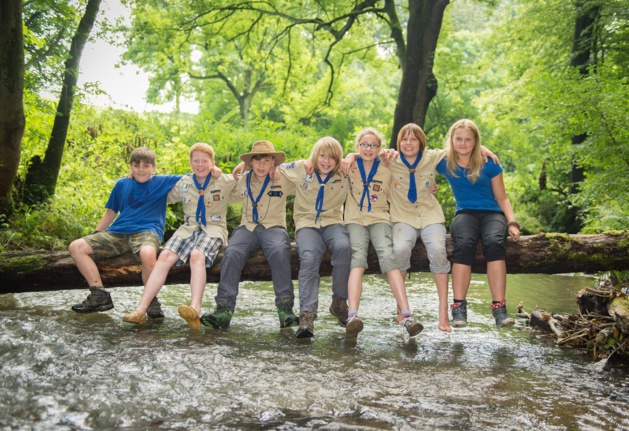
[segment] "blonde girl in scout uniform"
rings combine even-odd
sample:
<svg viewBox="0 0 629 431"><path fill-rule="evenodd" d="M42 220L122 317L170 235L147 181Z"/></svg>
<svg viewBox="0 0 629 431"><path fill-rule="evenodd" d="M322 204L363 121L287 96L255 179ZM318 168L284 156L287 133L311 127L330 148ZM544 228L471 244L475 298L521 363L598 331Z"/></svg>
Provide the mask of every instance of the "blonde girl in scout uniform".
<svg viewBox="0 0 629 431"><path fill-rule="evenodd" d="M343 151L337 140L331 137L325 137L318 140L313 147L309 160L283 164L278 171L296 186L296 192L293 213L296 228L296 248L300 259L299 280L300 309L299 326L296 338L309 338L314 336L314 321L317 317L319 284L320 280L319 272L323 256L328 248L331 252L332 276L332 303L329 308L331 314L337 317L340 324L345 325L347 318L347 286L350 269L351 252L349 235L343 221L343 209L348 189L347 179L339 172Z"/></svg>
<svg viewBox="0 0 629 431"><path fill-rule="evenodd" d="M212 146L204 143L196 143L190 149L190 166L194 173L183 177L173 187L168 196L168 202L182 201L184 214L184 223L167 242L146 284L141 300L135 311L123 318L125 322L139 324L146 322L146 311L149 304L162 287L172 266L179 266L190 260L191 281L191 305L181 305L178 309L179 314L187 321L189 328L200 329L201 304L206 282L206 268L211 267L221 247L227 240L226 214L228 200L237 183L231 176L223 175L212 179L215 155Z"/></svg>
<svg viewBox="0 0 629 431"><path fill-rule="evenodd" d="M381 272L387 276L392 291L402 315L401 325L405 327L411 337L423 331L423 326L413 319L408 302L403 279L393 249L391 223L388 200L391 171L377 158L384 140L382 134L374 128L366 128L358 133L356 139L356 148L359 153L356 163L357 168L349 172L349 194L346 202L344 219L349 232L352 251L351 268L348 285L348 297L349 307L346 333L348 338L355 338L363 328L363 324L358 315L358 311L362 287L362 277L368 265L367 257L370 240L378 256Z"/></svg>
<svg viewBox="0 0 629 431"><path fill-rule="evenodd" d="M273 144L268 141L262 140L254 143L251 152L241 155L241 159L249 169L247 173L239 178L237 187L232 194L231 202L243 202L241 225L233 231L221 262L220 280L215 298L216 308L214 312L204 314L201 318L201 324L219 329L228 329L235 309L241 273L250 255L261 248L271 269L272 279L276 297L275 302L281 327L297 326L299 320L293 311L294 299L294 289L291 277L290 254L290 239L286 229L286 196L296 193L293 184L284 177L275 180L270 176L271 168L285 162L285 153L275 151Z"/></svg>

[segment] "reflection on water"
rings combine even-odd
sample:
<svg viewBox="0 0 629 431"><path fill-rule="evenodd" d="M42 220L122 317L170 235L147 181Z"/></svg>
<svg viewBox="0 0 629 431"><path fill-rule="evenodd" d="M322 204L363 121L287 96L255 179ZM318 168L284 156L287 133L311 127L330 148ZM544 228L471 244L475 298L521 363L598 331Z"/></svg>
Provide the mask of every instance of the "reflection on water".
<svg viewBox="0 0 629 431"><path fill-rule="evenodd" d="M475 276L469 293L470 326L448 335L437 330L437 295L429 274L413 274L408 287L411 305L426 328L416 339L409 339L394 322L395 303L383 278L367 276L361 310L366 327L355 343L345 340L343 331L328 312L330 289L329 280L324 280L314 342L294 339L294 329L280 330L273 309L273 296L271 283L244 283L230 331L189 330L177 315L176 306L189 300L188 286L167 286L160 295L167 317L163 322L138 327L123 323L121 317L134 308L142 288L116 288L111 291L117 308L102 314L78 315L68 307L84 299L85 291L34 293L0 296L0 429L117 429L326 430L434 430L565 430L621 429L629 427L627 373L619 369L601 373L583 352L559 349L537 337L521 323L504 330L496 330L488 306L490 299L484 276ZM526 309L542 308L557 312L576 312L575 292L595 284L592 278L536 275L509 275L508 304L512 316L519 301L523 301ZM204 306L210 309L215 286L210 284Z"/></svg>

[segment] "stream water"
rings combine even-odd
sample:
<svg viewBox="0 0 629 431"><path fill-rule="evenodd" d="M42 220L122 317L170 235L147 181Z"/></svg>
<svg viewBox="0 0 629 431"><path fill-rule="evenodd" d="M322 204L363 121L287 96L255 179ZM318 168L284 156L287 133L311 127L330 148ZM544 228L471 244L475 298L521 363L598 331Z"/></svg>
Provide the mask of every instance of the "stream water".
<svg viewBox="0 0 629 431"><path fill-rule="evenodd" d="M177 313L176 306L189 300L188 285L166 286L159 295L167 317L161 322L138 326L122 323L122 316L134 309L142 291L140 287L111 289L116 308L106 313L79 315L70 310L71 305L83 300L87 292L79 290L0 295L0 430L166 429L271 430L588 430L629 429L629 371L620 368L604 371L582 351L559 348L519 321L514 328L496 329L488 306L490 298L484 275L474 275L468 298L470 326L447 335L437 330L437 295L430 274L413 274L408 283L409 300L416 316L427 328L412 340L394 322L394 301L385 281L379 276L367 276L360 310L366 327L354 343L344 338L344 330L328 312L330 291L329 278L322 281L320 308L313 341L296 340L294 328L280 330L273 306L272 284L243 282L236 313L229 331L189 330ZM521 300L527 312L539 308L561 313L576 313L575 292L596 285L594 278L556 275L509 275L507 298L510 315ZM209 284L204 303L205 311L211 310L216 286Z"/></svg>

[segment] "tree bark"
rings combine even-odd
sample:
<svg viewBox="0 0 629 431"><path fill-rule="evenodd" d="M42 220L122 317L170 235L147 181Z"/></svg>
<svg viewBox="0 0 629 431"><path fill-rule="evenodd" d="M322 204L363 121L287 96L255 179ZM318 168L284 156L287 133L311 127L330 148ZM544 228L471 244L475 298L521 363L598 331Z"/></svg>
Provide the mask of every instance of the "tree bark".
<svg viewBox="0 0 629 431"><path fill-rule="evenodd" d="M25 203L36 204L53 196L55 191L64 151L73 103L75 89L78 79L80 62L82 53L98 14L101 0L88 0L85 12L80 22L71 43L69 57L65 63L64 79L55 119L48 146L43 160L38 156L34 157L26 175L24 197Z"/></svg>
<svg viewBox="0 0 629 431"><path fill-rule="evenodd" d="M427 110L431 101L437 93L438 82L433 72L434 61L437 44L445 10L450 0L409 0L409 18L407 26L407 36L406 59L404 63L402 80L400 86L395 112L390 147L397 148L397 134L403 125L414 122L423 128Z"/></svg>
<svg viewBox="0 0 629 431"><path fill-rule="evenodd" d="M22 0L1 0L0 5L0 56L0 214L9 215L13 213L13 202L12 197L13 183L17 173L21 152L21 143L25 126L25 119L23 101L24 75L24 45L22 19Z"/></svg>
<svg viewBox="0 0 629 431"><path fill-rule="evenodd" d="M590 67L595 66L594 56L597 36L595 29L601 6L592 2L581 0L576 0L574 4L576 11L576 15L572 47L571 50L571 66L577 69L584 78L588 76ZM582 166L573 160L570 174L569 199L578 194L580 185L583 181L585 177L585 172ZM573 233L579 232L583 225L583 221L580 216L580 209L575 205L571 205L568 214L569 216L565 227L567 232ZM579 146L585 142L588 136L586 132L578 135L573 136L571 140L572 145Z"/></svg>
<svg viewBox="0 0 629 431"><path fill-rule="evenodd" d="M533 236L525 236L517 243L507 240L507 268L509 273L551 273L590 272L629 269L629 231L591 235L541 234ZM28 253L6 253L0 256L0 293L86 288L87 286L67 252L42 252ZM130 253L116 258L97 261L105 287L141 285L141 266L132 260ZM242 273L241 280L271 280L270 268L260 251L250 258ZM419 241L412 253L411 272L429 271L429 264L423 244ZM167 284L189 283L190 273L188 265L170 270ZM220 264L223 254L221 250L213 267L207 270L208 282L218 282L220 274ZM473 272L482 273L486 272L486 264L479 245ZM368 256L369 268L365 273L379 273L378 258L371 248ZM292 278L297 279L299 259L293 246L291 252L291 264ZM321 276L331 276L330 253L324 256L320 271ZM447 249L450 258L453 248L453 241L448 236Z"/></svg>

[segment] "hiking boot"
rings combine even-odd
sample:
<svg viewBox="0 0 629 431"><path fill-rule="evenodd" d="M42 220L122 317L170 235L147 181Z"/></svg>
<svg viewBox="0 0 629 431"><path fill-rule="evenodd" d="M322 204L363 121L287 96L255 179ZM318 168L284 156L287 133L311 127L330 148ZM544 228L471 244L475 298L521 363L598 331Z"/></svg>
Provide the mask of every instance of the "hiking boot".
<svg viewBox="0 0 629 431"><path fill-rule="evenodd" d="M231 320L233 313L226 304L217 304L215 311L212 313L204 313L200 320L204 326L210 326L216 329L225 329L229 328Z"/></svg>
<svg viewBox="0 0 629 431"><path fill-rule="evenodd" d="M314 337L314 324L315 316L313 312L304 311L300 314L299 319L299 328L296 334L296 338L310 338Z"/></svg>
<svg viewBox="0 0 629 431"><path fill-rule="evenodd" d="M467 326L467 302L465 299L463 302L451 304L452 324L451 326L455 328L461 328Z"/></svg>
<svg viewBox="0 0 629 431"><path fill-rule="evenodd" d="M146 313L142 313L138 311L133 311L132 313L123 317L123 321L127 323L140 324L146 324L147 322L147 317Z"/></svg>
<svg viewBox="0 0 629 431"><path fill-rule="evenodd" d="M336 317L337 317L338 321L340 325L345 326L347 321L348 315L348 309L347 300L343 298L334 298L329 308L330 313Z"/></svg>
<svg viewBox="0 0 629 431"><path fill-rule="evenodd" d="M496 326L504 328L511 326L515 324L515 320L508 317L507 312L505 300L501 302L496 304L492 304L491 308L492 310L492 314L495 318Z"/></svg>
<svg viewBox="0 0 629 431"><path fill-rule="evenodd" d="M156 295L152 300L147 309L147 316L153 319L163 319L165 316L161 308L161 304L158 299Z"/></svg>
<svg viewBox="0 0 629 431"><path fill-rule="evenodd" d="M358 334L363 330L364 325L360 318L356 314L347 320L346 327L346 338L356 338Z"/></svg>
<svg viewBox="0 0 629 431"><path fill-rule="evenodd" d="M109 292L102 287L99 286L90 288L90 293L86 299L80 304L73 305L72 310L79 313L102 312L115 308Z"/></svg>
<svg viewBox="0 0 629 431"><path fill-rule="evenodd" d="M410 337L413 337L419 334L424 328L422 324L414 320L413 316L410 316L403 319L399 324L404 327L407 331Z"/></svg>
<svg viewBox="0 0 629 431"><path fill-rule="evenodd" d="M291 305L287 301L277 308L278 317L280 324L280 328L285 328L299 325L299 319L294 313Z"/></svg>

